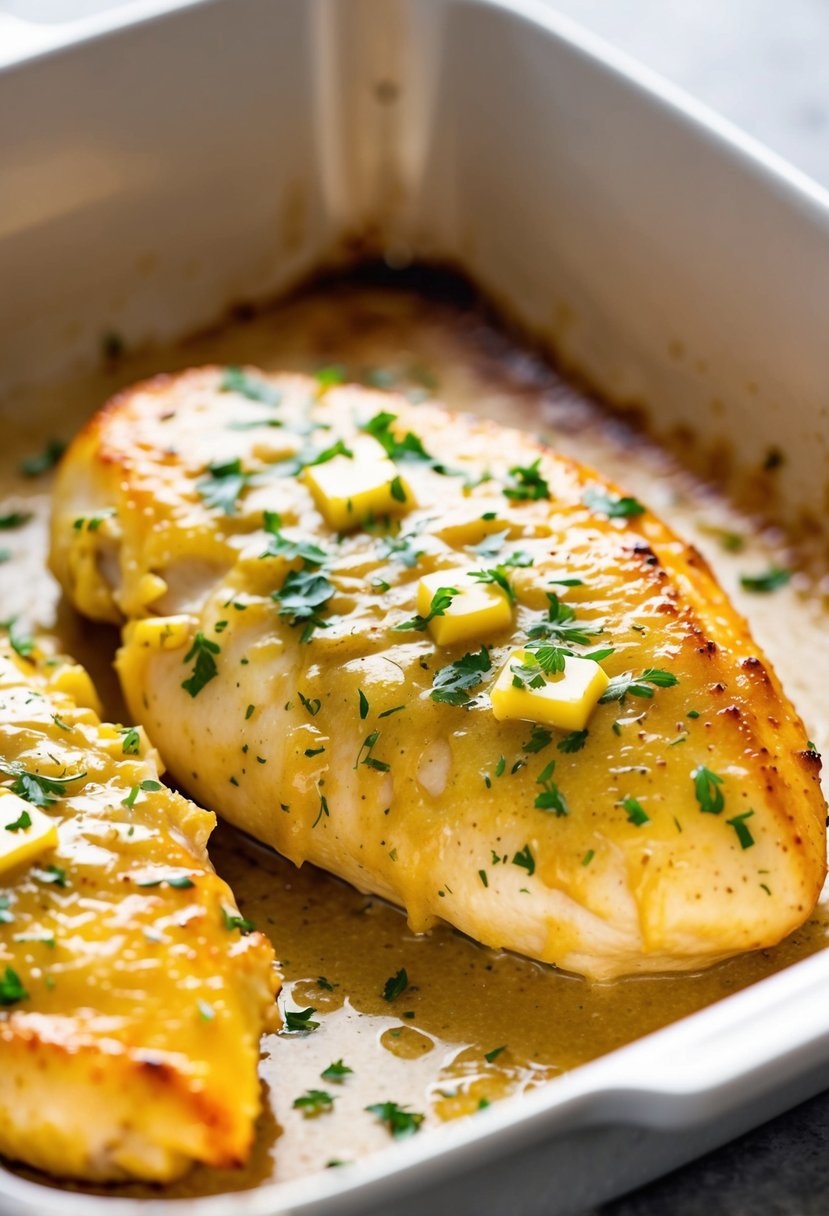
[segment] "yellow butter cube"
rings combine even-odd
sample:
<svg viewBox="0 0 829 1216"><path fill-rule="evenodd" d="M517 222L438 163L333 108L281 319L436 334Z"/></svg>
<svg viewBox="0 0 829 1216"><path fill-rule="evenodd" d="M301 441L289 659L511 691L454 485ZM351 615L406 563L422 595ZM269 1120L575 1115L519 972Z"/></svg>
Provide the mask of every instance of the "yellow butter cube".
<svg viewBox="0 0 829 1216"><path fill-rule="evenodd" d="M609 678L597 662L577 657L564 657L564 672L551 676L541 673L544 680L543 687L533 688L526 684L520 687L515 686L512 666L533 662L532 653L519 649L512 652L500 673L491 693L492 712L497 720L515 719L547 724L568 731L584 729L595 706L609 684Z"/></svg>
<svg viewBox="0 0 829 1216"><path fill-rule="evenodd" d="M307 467L302 477L311 492L318 508L330 526L339 531L345 531L359 526L371 517L405 513L416 505L412 491L377 440L362 435L351 444L352 457L339 455L321 464Z"/></svg>
<svg viewBox="0 0 829 1216"><path fill-rule="evenodd" d="M443 570L423 577L419 580L417 592L417 612L424 617L428 616L435 593L442 587L454 587L458 592L442 615L433 617L428 624L429 631L438 645L450 645L499 632L512 625L512 609L506 593L497 585L473 582L465 570Z"/></svg>
<svg viewBox="0 0 829 1216"><path fill-rule="evenodd" d="M65 693L72 698L77 706L90 709L99 717L102 713L102 707L90 676L83 667L77 664L65 664L57 669L49 678L48 687L50 691Z"/></svg>
<svg viewBox="0 0 829 1216"><path fill-rule="evenodd" d="M57 822L13 793L4 790L0 795L0 873L30 861L39 855L56 847L58 842Z"/></svg>
<svg viewBox="0 0 829 1216"><path fill-rule="evenodd" d="M170 651L178 649L189 643L191 631L195 620L186 613L172 616L142 619L128 624L124 632L124 643L152 650Z"/></svg>

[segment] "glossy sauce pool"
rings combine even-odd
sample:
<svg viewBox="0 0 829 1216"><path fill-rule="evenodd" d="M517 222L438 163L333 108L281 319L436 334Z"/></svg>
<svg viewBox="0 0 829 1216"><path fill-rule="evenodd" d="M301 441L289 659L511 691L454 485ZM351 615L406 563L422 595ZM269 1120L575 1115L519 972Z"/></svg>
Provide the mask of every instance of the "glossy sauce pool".
<svg viewBox="0 0 829 1216"><path fill-rule="evenodd" d="M261 1071L265 1107L252 1160L243 1171L196 1170L164 1194L191 1195L249 1187L352 1161L389 1143L389 1134L364 1107L391 1100L425 1116L425 1125L475 1113L490 1102L533 1086L678 1019L825 946L829 921L823 905L808 924L776 949L737 959L700 974L591 983L509 954L489 951L447 928L419 938L408 930L402 913L309 867L299 870L227 828L219 828L211 842L211 856L238 896L243 912L272 937L286 979L280 1003L291 1009L313 1007L318 1029L308 1034L271 1034L264 1039ZM620 424L497 329L469 296L451 299L345 281L317 288L250 320L238 321L169 350L114 359L103 372L5 402L0 514L16 508L34 512L33 520L0 536L9 557L0 564L0 620L16 617L55 634L61 646L90 667L112 719L125 720L110 664L117 640L115 631L85 624L63 603L45 565L50 476L20 478L18 463L54 437L66 439L118 388L150 374L208 362L307 371L333 366L349 379L403 389L415 400L436 396L448 405L529 429L566 453L596 467L642 499L706 554L773 662L819 750L829 742L824 690L829 682L826 603L805 573L769 595L742 591L738 576L788 562L781 537L760 531L710 490L683 473L669 457ZM333 1109L308 1117L293 1101L313 1088L333 1097ZM409 986L390 1002L383 998L384 983L404 968ZM339 1059L352 1070L341 1081L320 1079L321 1071ZM147 1188L120 1187L118 1193L147 1194Z"/></svg>

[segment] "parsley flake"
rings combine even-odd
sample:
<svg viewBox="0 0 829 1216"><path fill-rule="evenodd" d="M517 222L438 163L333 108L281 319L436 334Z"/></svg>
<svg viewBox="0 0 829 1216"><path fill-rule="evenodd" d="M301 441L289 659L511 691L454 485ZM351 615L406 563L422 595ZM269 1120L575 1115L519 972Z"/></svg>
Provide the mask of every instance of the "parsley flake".
<svg viewBox="0 0 829 1216"><path fill-rule="evenodd" d="M590 488L582 495L582 502L591 509L612 519L618 518L625 519L633 518L645 513L646 508L636 498L625 496L625 497L609 494L605 491L597 488Z"/></svg>
<svg viewBox="0 0 829 1216"><path fill-rule="evenodd" d="M787 585L790 581L792 576L791 571L780 567L772 566L766 572L756 575L740 575L740 584L744 590L755 593L768 593Z"/></svg>
<svg viewBox="0 0 829 1216"><path fill-rule="evenodd" d="M312 1006L299 1010L284 1010L284 1024L283 1033L309 1033L317 1029L320 1023L311 1019L316 1010Z"/></svg>
<svg viewBox="0 0 829 1216"><path fill-rule="evenodd" d="M401 995L408 988L409 984L406 968L402 968L385 981L382 996L385 1001L391 1002Z"/></svg>
<svg viewBox="0 0 829 1216"><path fill-rule="evenodd" d="M755 841L753 836L745 821L754 815L754 811L751 809L724 822L733 827L737 835L738 840L742 849L744 850L753 846Z"/></svg>
<svg viewBox="0 0 829 1216"><path fill-rule="evenodd" d="M345 1064L342 1057L327 1066L320 1074L321 1079L341 1084L346 1076L353 1073L353 1069Z"/></svg>
<svg viewBox="0 0 829 1216"><path fill-rule="evenodd" d="M720 814L725 807L725 797L720 787L724 784L724 779L704 766L699 766L690 773L694 783L695 796L701 811L707 813Z"/></svg>
<svg viewBox="0 0 829 1216"><path fill-rule="evenodd" d="M491 661L486 645L478 653L471 652L435 672L430 698L437 702L455 706L469 705L470 701L469 690L478 686L484 677L491 669Z"/></svg>
<svg viewBox="0 0 829 1216"><path fill-rule="evenodd" d="M551 495L549 485L540 471L541 458L539 457L530 466L514 466L509 469L509 474L512 479L511 483L504 488L504 496L514 501L534 501L544 499L550 499Z"/></svg>
<svg viewBox="0 0 829 1216"><path fill-rule="evenodd" d="M366 1106L365 1110L374 1115L382 1122L386 1124L392 1136L396 1139L401 1139L412 1135L418 1131L425 1118L423 1114L411 1111L405 1107L391 1101L386 1101Z"/></svg>
<svg viewBox="0 0 829 1216"><path fill-rule="evenodd" d="M630 672L613 677L599 700L600 704L616 701L623 702L628 694L641 698L650 699L654 696L654 687L667 688L678 684L680 680L672 673L658 669L647 669L639 677Z"/></svg>
<svg viewBox="0 0 829 1216"><path fill-rule="evenodd" d="M394 628L398 631L422 631L426 629L430 621L436 617L445 615L446 609L450 606L454 599L459 593L455 587L439 587L432 597L428 614L424 616L417 614L408 620L398 624Z"/></svg>
<svg viewBox="0 0 829 1216"><path fill-rule="evenodd" d="M23 985L19 976L11 967L7 966L4 972L0 977L0 1006L10 1006L28 998L29 994Z"/></svg>
<svg viewBox="0 0 829 1216"><path fill-rule="evenodd" d="M201 692L205 685L217 676L218 671L214 656L220 653L220 645L208 639L199 631L195 635L191 646L182 662L186 664L195 659L193 672L186 680L181 683L181 686L193 699Z"/></svg>
<svg viewBox="0 0 829 1216"><path fill-rule="evenodd" d="M241 460L237 458L231 461L210 463L206 471L206 476L196 484L196 489L203 499L207 507L221 510L227 516L235 513L238 499L251 480L252 475L243 471Z"/></svg>
<svg viewBox="0 0 829 1216"><path fill-rule="evenodd" d="M529 844L526 844L523 849L516 853L512 860L512 864L525 869L530 877L535 873L535 860Z"/></svg>
<svg viewBox="0 0 829 1216"><path fill-rule="evenodd" d="M306 1118L314 1117L333 1110L334 1097L326 1091L315 1089L309 1089L306 1093L293 1100L293 1109L301 1109Z"/></svg>
<svg viewBox="0 0 829 1216"><path fill-rule="evenodd" d="M650 818L645 811L641 804L636 798L630 797L625 797L621 804L626 813L628 822L638 827L650 822Z"/></svg>

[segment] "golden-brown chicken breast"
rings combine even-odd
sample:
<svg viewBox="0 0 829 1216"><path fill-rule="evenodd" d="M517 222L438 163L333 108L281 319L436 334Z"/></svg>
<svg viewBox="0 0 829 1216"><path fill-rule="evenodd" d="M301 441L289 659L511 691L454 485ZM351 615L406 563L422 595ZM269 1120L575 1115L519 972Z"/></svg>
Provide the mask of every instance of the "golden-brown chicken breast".
<svg viewBox="0 0 829 1216"><path fill-rule="evenodd" d="M818 782L820 763L773 673L699 556L648 511L591 471L542 448L524 434L358 387L326 387L302 376L266 377L253 370L207 368L150 381L114 398L74 442L59 473L53 520L52 567L79 609L97 619L127 622L118 666L126 698L180 783L224 816L299 863L307 859L404 906L417 932L442 918L485 944L516 950L592 977L699 967L737 952L773 945L809 916L825 872L824 805Z"/></svg>
<svg viewBox="0 0 829 1216"><path fill-rule="evenodd" d="M157 758L143 731L100 723L93 689L83 669L17 641L17 654L5 640L0 646L0 1098L0 1152L7 1157L65 1176L93 1180L170 1180L196 1161L225 1166L241 1163L249 1149L260 1102L257 1072L260 1033L274 1003L277 981L271 947L240 915L228 886L215 874L204 849L215 818L160 783Z"/></svg>

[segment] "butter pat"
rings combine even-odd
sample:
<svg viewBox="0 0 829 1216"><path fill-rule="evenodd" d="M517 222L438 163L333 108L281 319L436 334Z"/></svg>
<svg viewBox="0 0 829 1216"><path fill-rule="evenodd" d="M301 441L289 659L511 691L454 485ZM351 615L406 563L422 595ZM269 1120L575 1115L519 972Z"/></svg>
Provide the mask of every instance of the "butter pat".
<svg viewBox="0 0 829 1216"><path fill-rule="evenodd" d="M0 873L29 862L41 854L56 847L58 843L58 834L56 822L34 806L10 792L1 792L0 797ZM22 821L28 826L14 827Z"/></svg>
<svg viewBox="0 0 829 1216"><path fill-rule="evenodd" d="M189 643L191 630L194 623L193 618L186 614L172 616L143 619L129 623L124 632L125 644L152 650L169 651L178 649Z"/></svg>
<svg viewBox="0 0 829 1216"><path fill-rule="evenodd" d="M445 646L498 632L512 625L512 608L504 591L495 584L472 583L466 571L443 570L423 577L419 580L417 592L417 612L424 617L428 616L434 595L442 587L455 587L458 593L442 615L432 618L427 626L437 645Z"/></svg>
<svg viewBox="0 0 829 1216"><path fill-rule="evenodd" d="M411 490L379 443L367 436L361 436L351 445L352 457L339 455L324 463L307 467L302 476L320 511L330 526L338 531L346 531L359 526L372 516L397 515L407 512L416 504Z"/></svg>
<svg viewBox="0 0 829 1216"><path fill-rule="evenodd" d="M543 675L544 683L542 687L514 686L511 665L532 662L532 654L522 649L512 652L501 671L491 692L492 711L497 721L515 719L541 723L569 731L584 729L595 706L609 684L609 679L597 662L577 657L565 657L564 672L551 676Z"/></svg>

